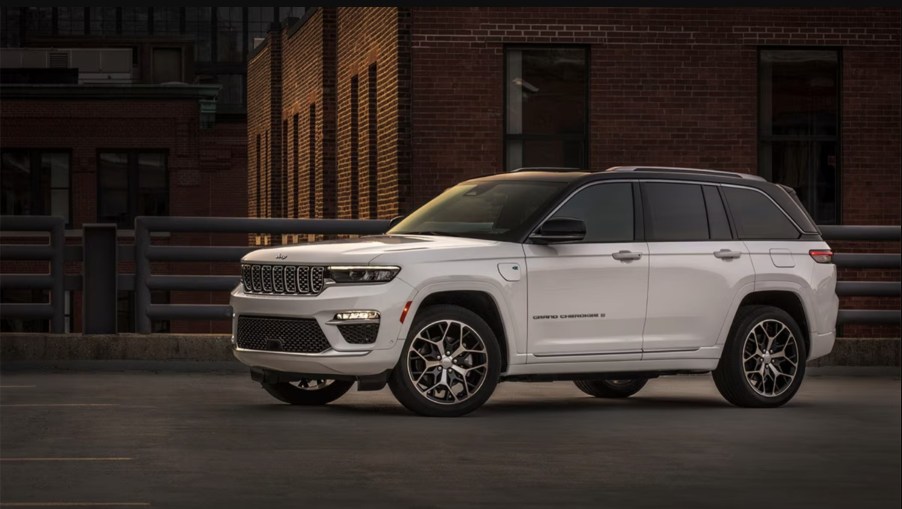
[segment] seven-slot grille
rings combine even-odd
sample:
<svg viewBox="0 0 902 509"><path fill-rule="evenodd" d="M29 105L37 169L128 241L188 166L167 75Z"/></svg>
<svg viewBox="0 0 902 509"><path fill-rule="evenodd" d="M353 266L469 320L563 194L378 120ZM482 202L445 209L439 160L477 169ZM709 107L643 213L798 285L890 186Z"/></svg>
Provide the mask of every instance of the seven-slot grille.
<svg viewBox="0 0 902 509"><path fill-rule="evenodd" d="M325 268L320 266L278 265L260 264L242 264L241 268L242 274L242 283L246 293L291 294L319 294L325 286L324 279Z"/></svg>
<svg viewBox="0 0 902 509"><path fill-rule="evenodd" d="M321 353L331 347L322 330L315 319L293 319L262 317L240 316L238 320L236 334L236 342L238 347L243 349L286 352L303 353Z"/></svg>

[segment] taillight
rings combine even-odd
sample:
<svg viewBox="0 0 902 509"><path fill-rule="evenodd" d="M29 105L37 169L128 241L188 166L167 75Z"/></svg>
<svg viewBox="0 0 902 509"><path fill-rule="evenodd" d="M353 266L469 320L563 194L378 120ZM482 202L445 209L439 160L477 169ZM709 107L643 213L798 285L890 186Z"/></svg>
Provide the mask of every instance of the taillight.
<svg viewBox="0 0 902 509"><path fill-rule="evenodd" d="M829 249L813 249L809 251L809 254L815 262L824 264L828 263L832 263L833 252Z"/></svg>

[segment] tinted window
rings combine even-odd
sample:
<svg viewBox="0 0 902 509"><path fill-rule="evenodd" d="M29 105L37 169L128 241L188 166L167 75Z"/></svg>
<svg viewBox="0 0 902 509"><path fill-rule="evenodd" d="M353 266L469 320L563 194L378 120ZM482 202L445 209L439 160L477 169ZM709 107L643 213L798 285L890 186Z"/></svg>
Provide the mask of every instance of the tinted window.
<svg viewBox="0 0 902 509"><path fill-rule="evenodd" d="M560 193L564 183L558 182L489 181L478 183L468 182L454 186L418 209L390 230L388 234L440 234L511 241L519 236L518 231L532 221L552 199Z"/></svg>
<svg viewBox="0 0 902 509"><path fill-rule="evenodd" d="M731 211L738 234L741 239L799 239L799 233L795 227L777 206L765 195L757 191L728 187L724 187L723 190Z"/></svg>
<svg viewBox="0 0 902 509"><path fill-rule="evenodd" d="M701 185L690 184L646 183L643 187L643 194L646 204L648 235L650 241L678 241L709 240L707 215Z"/></svg>
<svg viewBox="0 0 902 509"><path fill-rule="evenodd" d="M571 198L555 213L553 217L566 217L580 219L585 222L587 231L584 242L628 242L634 240L633 201L632 188L630 183L612 183L591 186L579 192Z"/></svg>
<svg viewBox="0 0 902 509"><path fill-rule="evenodd" d="M713 240L727 240L732 239L730 227L721 197L717 188L713 186L702 186L708 217L710 238Z"/></svg>

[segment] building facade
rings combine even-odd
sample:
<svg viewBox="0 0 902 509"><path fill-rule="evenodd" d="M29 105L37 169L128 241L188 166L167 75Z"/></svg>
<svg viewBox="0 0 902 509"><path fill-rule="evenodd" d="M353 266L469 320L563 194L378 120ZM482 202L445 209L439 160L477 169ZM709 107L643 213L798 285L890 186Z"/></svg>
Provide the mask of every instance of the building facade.
<svg viewBox="0 0 902 509"><path fill-rule="evenodd" d="M321 8L308 11L302 20L272 30L250 56L248 72L248 215L260 217L386 218L406 213L462 179L527 166L560 166L598 169L631 164L700 167L759 174L794 188L818 224L900 224L902 108L900 71L901 9L446 8ZM898 327L856 327L855 335L898 334ZM883 299L881 305L898 306L898 299ZM861 298L862 305L879 305Z"/></svg>
<svg viewBox="0 0 902 509"><path fill-rule="evenodd" d="M134 218L139 215L244 216L246 200L247 163L245 90L246 58L256 39L264 36L274 22L304 15L303 7L128 7L106 8L84 7L23 8L1 7L0 14L0 151L2 155L2 214L58 215L67 219L67 237L77 244L83 223L116 223L123 244L132 243ZM244 244L246 236L177 234L157 238L154 242L193 245ZM154 273L235 274L235 264L165 264L154 267ZM199 292L154 292L156 303L225 303L227 295ZM229 323L197 321L155 324L156 329L177 332L228 332ZM119 294L118 325L121 332L134 331L134 292L125 289ZM3 290L3 302L47 300L40 292ZM45 330L44 321L3 320L3 330ZM28 270L28 264L3 260L1 273ZM67 292L68 309L81 310L81 292ZM81 331L81 315L76 310L68 321L70 331ZM133 273L133 263L123 261L119 272ZM66 271L80 273L80 263L71 263Z"/></svg>

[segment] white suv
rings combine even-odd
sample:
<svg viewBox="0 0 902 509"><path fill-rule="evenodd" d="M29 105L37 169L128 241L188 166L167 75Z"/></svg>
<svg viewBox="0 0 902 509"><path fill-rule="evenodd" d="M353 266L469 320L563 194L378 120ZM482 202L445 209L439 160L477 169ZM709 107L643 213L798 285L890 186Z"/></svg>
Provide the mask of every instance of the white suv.
<svg viewBox="0 0 902 509"><path fill-rule="evenodd" d="M649 378L667 374L711 372L722 395L733 404L754 407L779 406L791 399L801 385L807 361L828 354L833 347L838 303L832 253L791 189L749 175L679 168L619 167L600 172L530 169L469 180L451 188L397 223L385 235L253 251L242 260L242 283L232 292L234 354L271 395L293 405L322 405L341 397L356 381L361 391L389 387L405 407L423 415L452 416L468 413L487 401L499 381L573 380L579 389L596 397L627 397L639 391Z"/></svg>

